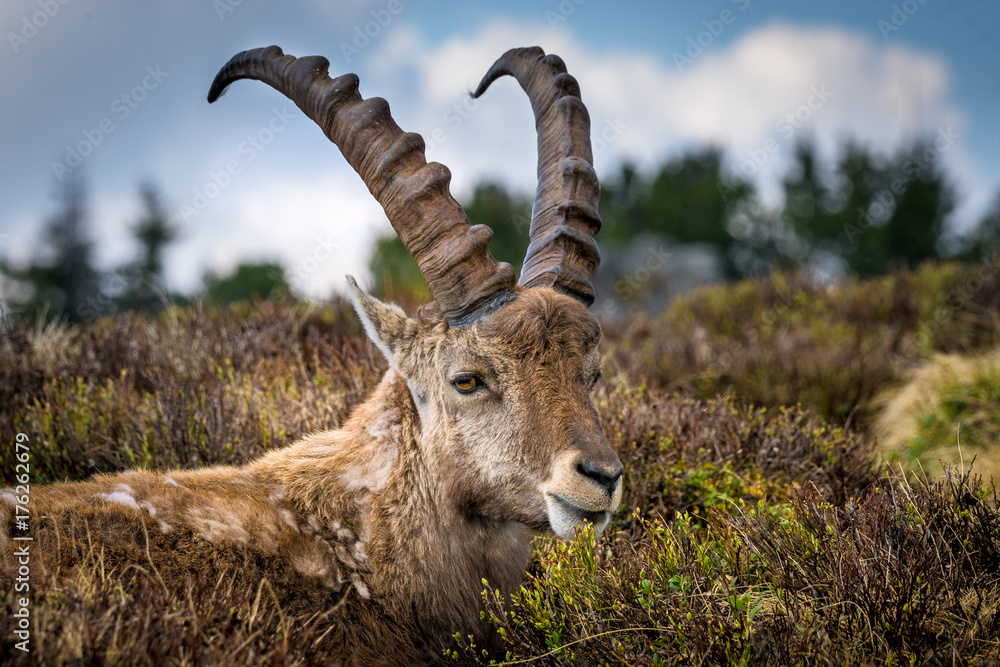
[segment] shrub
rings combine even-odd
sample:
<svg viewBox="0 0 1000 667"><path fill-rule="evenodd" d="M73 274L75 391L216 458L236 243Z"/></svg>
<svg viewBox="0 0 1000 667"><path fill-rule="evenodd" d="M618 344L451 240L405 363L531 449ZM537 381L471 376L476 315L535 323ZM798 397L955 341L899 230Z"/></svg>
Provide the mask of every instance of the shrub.
<svg viewBox="0 0 1000 667"><path fill-rule="evenodd" d="M486 588L483 610L501 635L510 659L543 664L888 664L994 664L1000 660L1000 531L994 494L968 474L931 482L893 478L879 465L875 441L866 430L879 395L936 352L970 352L998 344L1000 288L981 268L944 265L826 290L787 274L706 290L679 302L665 315L605 327L608 376L594 393L605 430L627 466L622 506L608 533L598 541L588 530L568 544L543 536L525 586L512 599L500 599ZM130 467L157 469L242 462L312 431L337 427L381 377L386 364L342 301L323 308L269 303L167 309L157 316L121 315L85 326L17 324L0 332L0 439L9 444L20 431L32 437L32 483L77 479ZM228 578L208 582L194 572L185 591L165 591L152 571L106 572L95 551L90 576L64 583L51 571L32 581L36 619L47 619L32 630L39 662L159 663L179 659L201 664L328 663L323 611L303 617L275 605L265 583L241 584L237 567ZM995 383L955 384L949 415L966 415L957 406L991 396ZM12 600L0 596L0 653L10 655ZM461 633L447 653L461 662L489 662ZM11 484L13 447L0 448L0 484ZM989 420L978 422L983 444L991 438Z"/></svg>
<svg viewBox="0 0 1000 667"><path fill-rule="evenodd" d="M548 538L540 540L536 567L521 590L506 600L487 588L483 593L485 614L504 641L507 661L529 661L533 664L618 664L641 665L704 664L748 665L993 664L1000 658L1000 519L995 509L997 500L974 478L949 475L946 481L915 487L900 479L884 479L846 504L834 504L819 487L804 488L785 504L739 503L729 510L713 509L703 522L681 513L671 523L638 515L631 531L616 529L598 543L588 528L569 544ZM471 663L489 662L468 639L460 636L453 654Z"/></svg>
<svg viewBox="0 0 1000 667"><path fill-rule="evenodd" d="M630 380L706 398L728 391L746 402L768 406L800 404L837 423L849 421L868 427L875 415L874 399L888 387L903 381L906 371L938 352L975 352L1000 345L1000 260L978 265L942 264L863 281L853 280L830 287L812 284L797 274L776 273L765 279L746 280L730 285L702 288L676 301L669 310L655 319L641 314L606 326L609 339L614 340L612 363Z"/></svg>
<svg viewBox="0 0 1000 667"><path fill-rule="evenodd" d="M264 302L214 310L170 308L157 317L123 315L82 328L53 325L38 329L20 325L0 336L0 438L9 443L19 431L32 437L33 482L85 479L95 473L134 467L157 469L243 463L268 449L285 446L308 432L336 428L379 380L386 365L380 353L366 341L349 306L339 301L324 310ZM14 468L13 447L0 448L0 482L10 484Z"/></svg>

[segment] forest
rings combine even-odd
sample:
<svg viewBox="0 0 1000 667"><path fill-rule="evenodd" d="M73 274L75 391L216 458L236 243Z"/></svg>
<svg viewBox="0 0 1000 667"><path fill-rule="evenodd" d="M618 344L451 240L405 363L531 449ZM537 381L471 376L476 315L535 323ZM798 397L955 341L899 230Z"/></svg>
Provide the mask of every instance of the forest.
<svg viewBox="0 0 1000 667"><path fill-rule="evenodd" d="M812 143L798 142L791 165L781 183L781 207L765 206L751 178L753 162L727 170L722 150L711 146L679 154L648 174L626 163L601 184L602 252L611 254L635 238L649 235L682 247L687 243L709 247L718 257L721 276L727 280L762 276L773 270L795 270L827 284L852 276L869 277L935 260L978 261L1000 250L1000 191L989 209L966 230L955 230L956 184L938 159L947 146L941 136L921 139L883 156L852 140L842 143L836 155L824 161ZM256 298L294 298L295 289L278 261L244 265L223 277L207 271L197 294L177 294L164 281L164 258L180 229L155 184L146 181L138 187L143 213L130 227L137 256L132 262L105 271L97 268L88 210L85 177L67 178L58 189L58 210L41 226L38 256L26 258L0 257L5 315L67 319L75 323L119 311L156 311L167 304L200 299L221 304ZM464 206L471 221L494 230L491 254L518 267L527 246L532 193L511 192L500 183L479 183ZM378 241L369 260L375 294L414 305L430 298L414 262L394 235Z"/></svg>

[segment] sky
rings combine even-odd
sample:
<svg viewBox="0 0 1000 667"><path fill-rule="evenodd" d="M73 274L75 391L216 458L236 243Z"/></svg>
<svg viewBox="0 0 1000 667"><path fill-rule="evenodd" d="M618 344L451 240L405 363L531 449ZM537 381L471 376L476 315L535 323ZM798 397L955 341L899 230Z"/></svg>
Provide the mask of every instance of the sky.
<svg viewBox="0 0 1000 667"><path fill-rule="evenodd" d="M596 170L602 178L615 174L625 160L649 170L685 150L714 143L724 149L728 172L755 180L766 202L780 203L780 183L796 140L811 138L828 158L842 139L850 136L881 152L919 136L947 137L938 157L958 188L959 204L953 223L960 230L975 224L1000 191L1000 83L1000 4L992 0L853 0L841 2L738 0L619 2L592 0L430 2L426 0L367 0L360 2L237 0L130 2L123 0L6 0L0 7L0 80L4 90L0 113L0 255L17 264L36 256L44 223L57 212L59 180L78 174L85 180L98 264L108 270L131 259L138 250L128 231L141 214L139 187L146 179L156 184L181 235L166 256L166 284L179 292L195 291L207 270L225 274L243 261L280 261L298 293L318 300L342 290L346 273L365 281L371 244L392 229L363 184L317 127L276 91L256 81L238 82L214 105L204 99L216 71L240 50L276 44L295 56L325 55L332 76L355 71L364 97L385 97L399 126L425 136L429 159L445 163L453 173L452 191L461 202L485 179L525 192L535 189L535 137L529 103L513 78L500 79L481 101L468 96L494 60L511 47L537 45L561 56L579 83L591 116Z"/></svg>

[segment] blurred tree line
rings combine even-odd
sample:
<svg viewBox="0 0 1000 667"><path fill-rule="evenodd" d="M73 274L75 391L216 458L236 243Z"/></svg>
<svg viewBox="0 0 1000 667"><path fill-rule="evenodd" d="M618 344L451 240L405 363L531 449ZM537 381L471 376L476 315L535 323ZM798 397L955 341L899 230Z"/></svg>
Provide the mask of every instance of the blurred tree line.
<svg viewBox="0 0 1000 667"><path fill-rule="evenodd" d="M164 282L164 256L167 249L178 237L178 228L170 222L160 194L152 183L144 183L138 188L143 211L129 229L138 249L135 259L108 271L96 269L84 183L81 176L70 176L58 188L59 210L44 224L37 253L26 261L16 262L7 257L0 257L0 276L3 280L4 298L0 303L0 317L15 315L33 321L45 321L58 318L79 322L117 311L128 310L155 313L170 303L187 303L188 297L169 290ZM222 304L257 298L283 298L290 293L282 266L275 263L240 264L229 276L206 274L198 297L205 301Z"/></svg>
<svg viewBox="0 0 1000 667"><path fill-rule="evenodd" d="M957 236L946 224L956 205L955 188L939 159L941 151L931 138L916 141L890 155L880 155L858 142L846 141L830 165L820 160L815 145L805 140L796 144L790 168L782 181L783 203L776 211L763 205L751 180L725 172L722 150L714 147L693 150L668 160L651 174L642 173L629 163L603 182L600 208L604 226L600 234L601 248L612 250L643 234L654 233L673 242L708 244L719 251L731 279L763 273L775 268L796 268L834 279L850 274L869 276L932 259L951 257L975 259L1000 251L1000 193L991 209L971 232ZM509 193L499 184L489 183L477 187L466 209L472 223L486 223L495 231L491 250L497 258L518 266L526 250L531 197ZM377 293L408 296L407 290L425 290L414 263L395 236L380 240L370 263Z"/></svg>
<svg viewBox="0 0 1000 667"><path fill-rule="evenodd" d="M855 141L844 142L832 160L821 160L813 143L801 140L795 147L791 164L781 183L783 195L781 207L765 207L751 180L726 170L721 149L714 147L696 149L670 159L648 174L627 163L603 183L600 208L604 224L600 237L602 248L611 252L644 234L654 234L676 244L704 244L716 249L730 278L764 273L774 268L797 269L831 280L850 274L869 276L939 258L956 257L975 261L1000 251L1000 194L975 228L959 235L948 224L956 203L955 187L940 161L940 138L930 136L884 156ZM84 186L80 178L68 178L59 189L60 209L46 222L37 256L19 263L0 257L0 278L4 279L4 300L0 315L16 312L30 318L63 316L74 322L119 310L155 311L171 302L184 302L188 297L168 291L163 280L164 253L179 235L165 212L158 190L148 182L138 189L143 211L130 229L139 251L133 261L104 273L95 268ZM527 248L532 196L508 191L498 183L482 183L464 207L471 221L488 225L494 231L491 253L519 269ZM205 274L198 298L215 303L291 297L283 268L278 263L242 264L228 275ZM430 296L413 259L395 235L378 240L370 260L375 294L407 304L424 303Z"/></svg>

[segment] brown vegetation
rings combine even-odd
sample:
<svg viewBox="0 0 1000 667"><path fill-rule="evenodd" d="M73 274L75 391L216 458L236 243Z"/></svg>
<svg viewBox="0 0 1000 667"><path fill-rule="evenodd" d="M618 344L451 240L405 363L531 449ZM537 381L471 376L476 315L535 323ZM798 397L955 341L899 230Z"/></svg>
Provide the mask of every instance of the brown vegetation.
<svg viewBox="0 0 1000 667"><path fill-rule="evenodd" d="M974 290L977 268L943 266L823 291L786 276L703 291L656 320L606 327L606 376L594 394L604 431L627 465L621 511L599 542L586 533L570 544L542 538L528 582L509 600L486 594L483 611L510 657L539 663L720 664L995 664L1000 658L1000 528L993 491L959 470L938 482L899 479L880 467L878 447L867 430L876 397L936 350L972 352L996 345L998 288L985 280ZM87 479L95 471L195 469L219 463L242 463L315 430L336 427L373 388L386 366L342 302L320 309L264 303L217 311L169 309L156 319L125 315L87 327L13 328L0 335L0 442L0 481L12 483L14 434L22 431L32 438L32 483ZM35 660L50 664L69 659L126 664L184 659L194 664L323 663L329 658L328 609L291 609L268 578L247 582L239 565L222 565L212 577L195 571L183 591L165 591L152 567L109 570L96 550L71 582L59 582L54 571L33 573ZM0 653L12 655L11 598L0 599ZM460 636L447 650L462 661L482 661L481 647ZM782 407L800 389L802 407ZM853 431L837 425L854 410ZM863 355L863 363L845 363L852 349Z"/></svg>

